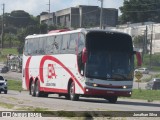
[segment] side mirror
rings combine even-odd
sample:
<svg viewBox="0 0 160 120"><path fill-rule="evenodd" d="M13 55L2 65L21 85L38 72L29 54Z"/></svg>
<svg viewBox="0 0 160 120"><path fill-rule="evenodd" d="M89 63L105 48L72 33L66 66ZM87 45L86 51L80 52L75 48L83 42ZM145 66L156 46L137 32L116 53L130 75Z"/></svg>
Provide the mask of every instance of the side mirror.
<svg viewBox="0 0 160 120"><path fill-rule="evenodd" d="M141 66L142 64L142 60L140 52L138 52L136 51L137 64L137 66Z"/></svg>
<svg viewBox="0 0 160 120"><path fill-rule="evenodd" d="M87 49L85 48L83 48L82 53L82 63L86 63L88 54L87 53Z"/></svg>
<svg viewBox="0 0 160 120"><path fill-rule="evenodd" d="M6 82L9 80L5 79Z"/></svg>

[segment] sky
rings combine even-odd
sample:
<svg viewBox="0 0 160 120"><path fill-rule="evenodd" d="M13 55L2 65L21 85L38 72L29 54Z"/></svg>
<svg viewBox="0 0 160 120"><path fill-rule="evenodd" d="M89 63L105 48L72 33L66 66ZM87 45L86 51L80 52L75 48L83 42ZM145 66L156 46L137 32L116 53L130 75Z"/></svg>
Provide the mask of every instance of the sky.
<svg viewBox="0 0 160 120"><path fill-rule="evenodd" d="M11 11L18 10L23 10L27 12L31 15L37 16L38 15L42 12L48 12L49 8L49 0L0 0L0 14L2 14L2 5L4 2L5 6L5 13L10 13ZM54 12L60 10L71 7L74 7L78 5L92 5L101 6L101 4L100 0L50 0L50 12ZM118 8L123 5L123 1L125 0L104 0L104 4L103 7L106 8Z"/></svg>

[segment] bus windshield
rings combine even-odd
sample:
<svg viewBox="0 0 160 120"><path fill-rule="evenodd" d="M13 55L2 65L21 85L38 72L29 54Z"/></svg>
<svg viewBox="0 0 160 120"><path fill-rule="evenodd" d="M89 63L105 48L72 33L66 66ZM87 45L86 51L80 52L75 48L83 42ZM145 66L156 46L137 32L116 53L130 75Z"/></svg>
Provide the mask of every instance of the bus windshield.
<svg viewBox="0 0 160 120"><path fill-rule="evenodd" d="M130 75L133 71L133 56L130 55L126 52L115 52L98 51L99 52L95 51L97 52L91 52L88 57L88 60L86 66L86 76L88 77L100 79L111 79L126 80L130 80L132 76Z"/></svg>

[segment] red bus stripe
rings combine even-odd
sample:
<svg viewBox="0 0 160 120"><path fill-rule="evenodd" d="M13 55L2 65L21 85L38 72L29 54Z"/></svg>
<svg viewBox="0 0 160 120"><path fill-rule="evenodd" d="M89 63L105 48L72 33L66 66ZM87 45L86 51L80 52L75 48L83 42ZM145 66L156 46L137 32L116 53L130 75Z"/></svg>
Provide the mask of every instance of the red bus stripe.
<svg viewBox="0 0 160 120"><path fill-rule="evenodd" d="M31 58L30 56L27 60L25 67L25 78L27 90L29 89L29 66Z"/></svg>

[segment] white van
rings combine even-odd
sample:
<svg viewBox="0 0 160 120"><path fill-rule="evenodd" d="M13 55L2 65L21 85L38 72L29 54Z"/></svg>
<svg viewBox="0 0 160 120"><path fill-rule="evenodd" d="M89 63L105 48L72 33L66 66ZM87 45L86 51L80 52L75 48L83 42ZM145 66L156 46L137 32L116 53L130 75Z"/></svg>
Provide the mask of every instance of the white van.
<svg viewBox="0 0 160 120"><path fill-rule="evenodd" d="M149 74L149 72L148 68L139 68L134 71L136 72L140 72L144 74Z"/></svg>

